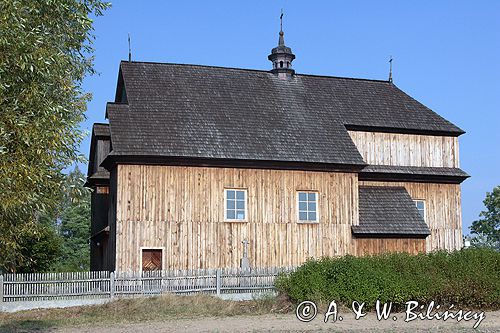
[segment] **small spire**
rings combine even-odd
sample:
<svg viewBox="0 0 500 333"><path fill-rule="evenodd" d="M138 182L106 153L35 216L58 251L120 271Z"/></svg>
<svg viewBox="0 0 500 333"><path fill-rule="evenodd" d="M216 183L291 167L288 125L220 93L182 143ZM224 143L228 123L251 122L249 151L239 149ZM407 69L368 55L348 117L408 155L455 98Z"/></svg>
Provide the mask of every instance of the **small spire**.
<svg viewBox="0 0 500 333"><path fill-rule="evenodd" d="M393 58L391 54L389 62L390 64L390 68L388 81L391 83L393 82L392 73L392 66Z"/></svg>
<svg viewBox="0 0 500 333"><path fill-rule="evenodd" d="M280 22L280 31L283 31L282 27L283 17L283 9L281 9Z"/></svg>
<svg viewBox="0 0 500 333"><path fill-rule="evenodd" d="M293 76L294 72L292 68L292 62L295 58L295 56L292 52L291 48L286 46L284 41L283 22L283 10L281 10L280 21L280 26L278 46L273 48L268 58L273 64L271 72L276 73L280 79L289 79Z"/></svg>
<svg viewBox="0 0 500 333"><path fill-rule="evenodd" d="M284 33L282 28L283 18L283 9L281 9L280 21L280 25L279 40L278 45L285 45L284 42Z"/></svg>
<svg viewBox="0 0 500 333"><path fill-rule="evenodd" d="M128 33L128 44L129 50L128 57L128 61L131 62L131 44L130 37L130 33Z"/></svg>

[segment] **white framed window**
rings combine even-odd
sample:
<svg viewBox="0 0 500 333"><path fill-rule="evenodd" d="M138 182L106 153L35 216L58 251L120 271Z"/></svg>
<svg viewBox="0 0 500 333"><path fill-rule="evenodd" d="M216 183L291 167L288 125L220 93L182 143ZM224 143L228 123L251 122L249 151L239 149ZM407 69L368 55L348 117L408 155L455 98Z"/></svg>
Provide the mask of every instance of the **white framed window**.
<svg viewBox="0 0 500 333"><path fill-rule="evenodd" d="M417 199L418 200L414 200L416 207L418 211L424 220L425 222L426 218L426 213L425 200Z"/></svg>
<svg viewBox="0 0 500 333"><path fill-rule="evenodd" d="M247 189L224 189L224 199L225 203L224 210L224 221L240 221L244 222L247 221Z"/></svg>
<svg viewBox="0 0 500 333"><path fill-rule="evenodd" d="M317 192L313 191L298 191L297 194L298 219L299 222L319 222L318 205L318 198L319 196Z"/></svg>

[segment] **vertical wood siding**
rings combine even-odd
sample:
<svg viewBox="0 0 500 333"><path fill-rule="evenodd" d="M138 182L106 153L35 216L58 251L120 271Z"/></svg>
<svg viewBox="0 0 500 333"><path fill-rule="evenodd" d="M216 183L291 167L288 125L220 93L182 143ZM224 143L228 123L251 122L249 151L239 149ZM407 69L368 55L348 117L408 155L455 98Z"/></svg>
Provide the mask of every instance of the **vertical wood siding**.
<svg viewBox="0 0 500 333"><path fill-rule="evenodd" d="M456 184L439 184L421 183L399 182L387 182L361 181L359 186L404 186L413 199L421 199L425 200L426 214L426 222L432 234L426 238L426 248L427 252L439 249L456 250L462 248L462 230L460 185Z"/></svg>
<svg viewBox="0 0 500 333"><path fill-rule="evenodd" d="M108 225L109 203L109 186L97 186L91 195L91 235L93 236L104 229ZM95 271L103 269L103 258L101 258L99 247L95 239L90 242L91 261L90 266L91 270Z"/></svg>
<svg viewBox="0 0 500 333"><path fill-rule="evenodd" d="M130 165L118 165L117 170L117 196L116 217L117 239L116 270L140 270L140 247L165 247L165 269L179 269L237 267L243 251L242 240L246 238L250 241L249 250L250 263L254 267L287 266L300 264L310 257L342 255L356 252L351 234L351 225L358 224L358 182L356 173L342 173L223 168ZM248 222L224 222L224 188L247 188L248 198ZM297 190L311 190L319 192L319 224L297 224L297 213L296 194Z"/></svg>
<svg viewBox="0 0 500 333"><path fill-rule="evenodd" d="M116 220L117 216L117 195L118 191L117 174L117 168L114 168L110 173L110 187L109 202L108 221L110 229L109 238L105 244L103 266L102 270L107 270L114 271L115 269L117 246L118 239L117 230Z"/></svg>
<svg viewBox="0 0 500 333"><path fill-rule="evenodd" d="M97 170L101 171L105 171L106 170L102 167L100 165L105 158L106 158L110 151L110 140L108 139L103 139L99 138L97 141L97 146L95 152L95 165L94 163L95 168L94 172L98 171Z"/></svg>
<svg viewBox="0 0 500 333"><path fill-rule="evenodd" d="M370 255L388 252L407 252L411 254L416 254L426 251L426 239L397 238L356 238L357 251L357 255L361 256L366 255Z"/></svg>
<svg viewBox="0 0 500 333"><path fill-rule="evenodd" d="M389 133L354 131L348 131L355 144L367 164L378 165L410 166L431 167L459 167L459 149L457 137L443 136L435 136Z"/></svg>

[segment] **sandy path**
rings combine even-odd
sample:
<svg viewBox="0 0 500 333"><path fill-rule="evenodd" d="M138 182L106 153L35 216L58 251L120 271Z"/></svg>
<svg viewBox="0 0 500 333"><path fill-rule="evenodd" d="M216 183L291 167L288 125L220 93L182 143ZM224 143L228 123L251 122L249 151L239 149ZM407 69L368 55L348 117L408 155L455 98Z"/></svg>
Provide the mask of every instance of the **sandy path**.
<svg viewBox="0 0 500 333"><path fill-rule="evenodd" d="M125 333L168 332L317 332L321 331L340 332L406 332L410 333L421 332L500 332L500 311L487 312L485 318L477 329L473 329L474 320L460 322L449 320L445 322L441 321L416 320L405 324L403 314L398 314L396 322L393 319L378 321L374 313L370 313L365 317L359 320L355 320L353 314L345 315L343 321L324 323L321 316L308 323L300 322L294 314L278 315L244 316L217 318L179 319L170 321L128 324L114 324L110 326L103 326L99 325L88 327L79 327L59 329L52 331L59 333L74 333L78 332L91 333L97 332L102 333L116 333L121 332Z"/></svg>

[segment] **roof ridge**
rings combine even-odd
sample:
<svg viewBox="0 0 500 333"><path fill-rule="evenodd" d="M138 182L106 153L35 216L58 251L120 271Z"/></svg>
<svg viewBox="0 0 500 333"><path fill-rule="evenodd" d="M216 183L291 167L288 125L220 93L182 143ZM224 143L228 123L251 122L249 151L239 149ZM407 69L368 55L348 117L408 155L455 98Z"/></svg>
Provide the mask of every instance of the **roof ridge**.
<svg viewBox="0 0 500 333"><path fill-rule="evenodd" d="M164 65L185 66L197 67L210 68L224 69L244 71L273 74L268 70L252 69L248 68L230 67L211 65L192 64L184 63L157 62L151 61L133 61L121 60L120 65L123 63L135 63ZM350 80L365 81L382 83L391 84L388 80L361 78L351 77L333 76L317 74L297 73L294 75L299 76L326 78L341 79Z"/></svg>
<svg viewBox="0 0 500 333"><path fill-rule="evenodd" d="M301 73L295 75L302 76L315 77L324 78L328 78L343 79L348 80L365 81L382 83L391 84L393 84L386 80L377 79L361 78L352 77L332 76L316 74L299 74Z"/></svg>
<svg viewBox="0 0 500 333"><path fill-rule="evenodd" d="M359 185L358 188L360 189L364 188L362 189L405 189L405 187L400 185L388 185L390 186L384 185Z"/></svg>

